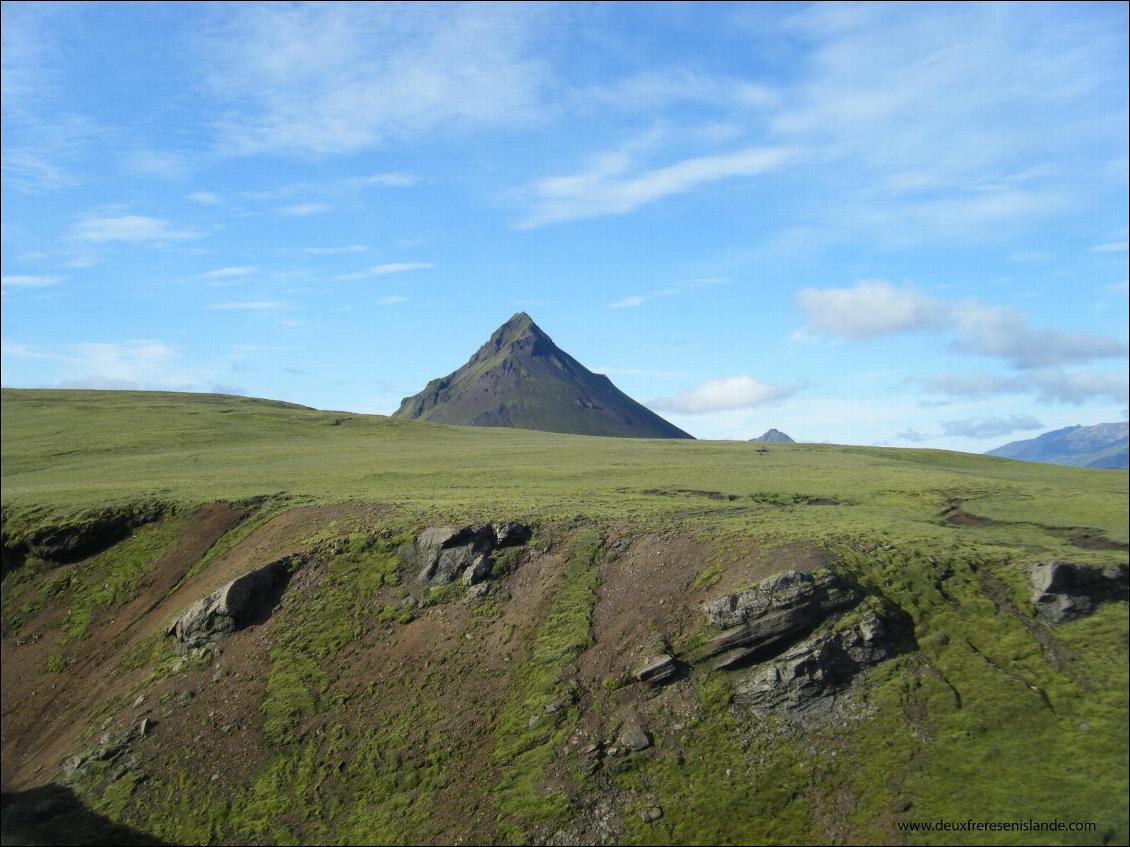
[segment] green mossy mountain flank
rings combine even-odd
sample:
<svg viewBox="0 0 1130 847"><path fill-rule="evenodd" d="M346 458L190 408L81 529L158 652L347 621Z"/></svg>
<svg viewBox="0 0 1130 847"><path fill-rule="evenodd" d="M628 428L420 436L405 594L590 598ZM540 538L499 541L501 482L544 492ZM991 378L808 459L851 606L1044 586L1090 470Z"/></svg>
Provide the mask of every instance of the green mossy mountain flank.
<svg viewBox="0 0 1130 847"><path fill-rule="evenodd" d="M501 326L464 366L445 377L433 380L418 394L404 399L393 417L447 424L493 427L511 427L572 434L644 438L688 438L692 437L621 392L605 375L593 373L559 347L524 313L517 313Z"/></svg>
<svg viewBox="0 0 1130 847"><path fill-rule="evenodd" d="M1038 562L1062 560L1109 568L1127 562L1127 474L1040 465L937 451L582 437L512 429L456 427L329 412L234 397L136 393L3 391L4 583L3 587L5 840L44 844L115 833L179 843L1064 843L1127 842L1127 603L1107 601L1077 620L1050 626L1034 608L1027 575ZM663 686L635 682L634 672L657 651L688 658L713 633L701 605L785 570L832 572L867 596L835 625L852 626L866 607L897 609L897 651L859 675L826 712L757 714L734 699L743 673L690 663ZM496 555L488 596L466 603L462 585L424 586L397 552L429 525L520 519L534 529L531 540ZM301 551L316 551L294 572L270 614L204 652L177 655L164 627L192 602L250 569ZM900 823L968 819L1094 821L1092 833L906 833ZM153 722L121 751L87 765L62 790L64 759L137 726L144 715ZM59 557L58 532L87 533L103 548ZM649 747L625 751L619 738L635 723L647 729ZM59 803L53 816L34 812L45 791ZM129 524L123 536L88 529Z"/></svg>

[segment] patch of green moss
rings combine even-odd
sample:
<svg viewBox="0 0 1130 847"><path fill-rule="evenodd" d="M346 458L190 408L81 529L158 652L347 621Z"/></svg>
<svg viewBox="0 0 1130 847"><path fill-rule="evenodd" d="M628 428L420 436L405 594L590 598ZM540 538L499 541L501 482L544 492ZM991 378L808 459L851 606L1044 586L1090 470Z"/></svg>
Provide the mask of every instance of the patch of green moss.
<svg viewBox="0 0 1130 847"><path fill-rule="evenodd" d="M567 810L566 797L559 791L549 790L542 784L556 748L577 716L575 683L564 678L565 671L592 642L591 615L597 601L596 589L599 584L599 555L603 539L597 530L589 528L578 532L572 552L543 623L538 627L526 658L515 670L513 686L496 724L493 757L500 767L500 777L493 794L499 813L498 828L505 841L521 840L527 827L561 817Z"/></svg>

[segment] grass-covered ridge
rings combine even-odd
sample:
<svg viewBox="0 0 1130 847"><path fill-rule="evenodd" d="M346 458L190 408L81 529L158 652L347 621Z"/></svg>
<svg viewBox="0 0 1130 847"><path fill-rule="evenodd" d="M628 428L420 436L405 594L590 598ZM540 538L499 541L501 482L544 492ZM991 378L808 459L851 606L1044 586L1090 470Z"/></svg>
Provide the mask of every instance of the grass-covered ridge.
<svg viewBox="0 0 1130 847"><path fill-rule="evenodd" d="M975 514L983 501L991 516L1051 526L1085 524L1126 542L1127 473L1051 467L974 455L931 450L601 438L494 428L448 427L367 415L318 411L267 401L219 395L4 389L2 502L12 515L36 507L59 513L148 499L190 504L285 493L297 502L335 502L364 499L405 507L414 513L445 515L498 511L553 518L569 512L632 520L722 521L770 533L850 531L859 527L927 530L938 523L938 513L955 497ZM799 497L840 499L842 506L792 506L782 511L778 501Z"/></svg>

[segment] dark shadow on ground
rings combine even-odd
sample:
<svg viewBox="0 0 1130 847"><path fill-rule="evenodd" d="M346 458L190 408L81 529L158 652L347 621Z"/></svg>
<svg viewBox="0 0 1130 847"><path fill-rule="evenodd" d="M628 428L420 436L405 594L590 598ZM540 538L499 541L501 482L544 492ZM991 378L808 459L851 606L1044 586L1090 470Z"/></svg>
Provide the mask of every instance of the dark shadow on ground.
<svg viewBox="0 0 1130 847"><path fill-rule="evenodd" d="M162 845L167 843L153 836L114 822L92 811L66 786L52 784L20 792L3 792L0 802L0 839L4 845L122 845L128 847L135 845Z"/></svg>

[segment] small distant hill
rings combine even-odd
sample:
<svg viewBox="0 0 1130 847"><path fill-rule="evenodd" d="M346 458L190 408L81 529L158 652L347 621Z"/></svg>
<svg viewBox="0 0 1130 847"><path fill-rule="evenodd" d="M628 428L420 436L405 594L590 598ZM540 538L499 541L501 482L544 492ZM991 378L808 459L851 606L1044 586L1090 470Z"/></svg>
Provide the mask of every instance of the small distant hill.
<svg viewBox="0 0 1130 847"><path fill-rule="evenodd" d="M790 443L796 442L788 435L774 428L773 427L760 436L749 439L752 442Z"/></svg>
<svg viewBox="0 0 1130 847"><path fill-rule="evenodd" d="M1013 442L991 450L986 454L1027 461L1085 467L1128 469L1128 422L1104 423L1091 426L1072 426L1046 433L1031 439Z"/></svg>
<svg viewBox="0 0 1130 847"><path fill-rule="evenodd" d="M562 349L525 313L520 311L499 327L465 365L447 376L430 381L420 393L404 399L393 417L447 424L498 427L510 427L573 434L645 438L693 438L622 392L604 375L593 373Z"/></svg>

